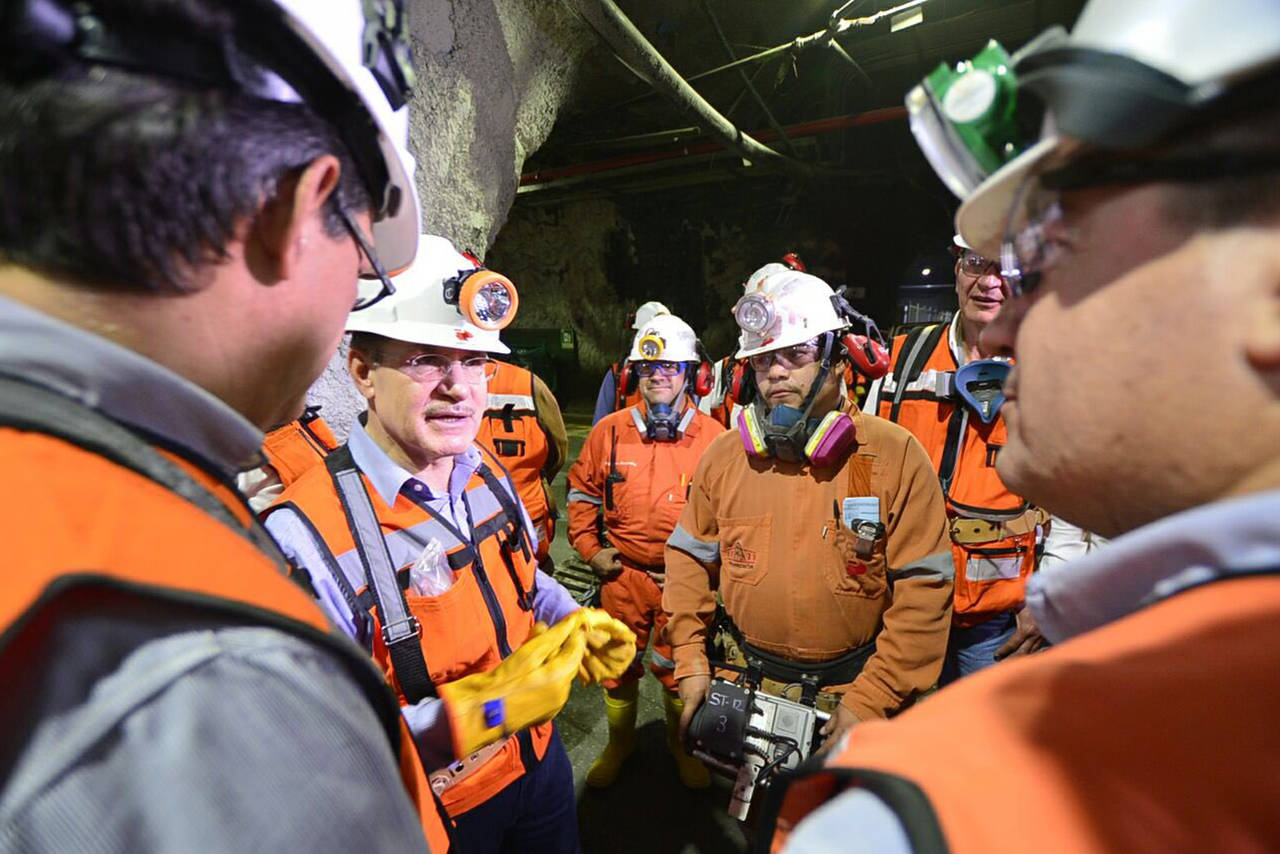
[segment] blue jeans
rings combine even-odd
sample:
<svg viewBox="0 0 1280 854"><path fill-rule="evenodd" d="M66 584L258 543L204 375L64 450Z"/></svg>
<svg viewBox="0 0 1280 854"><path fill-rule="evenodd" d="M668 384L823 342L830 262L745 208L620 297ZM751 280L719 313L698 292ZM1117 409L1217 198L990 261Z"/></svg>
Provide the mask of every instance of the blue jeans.
<svg viewBox="0 0 1280 854"><path fill-rule="evenodd" d="M995 663L994 654L1013 635L1016 625L1016 611L1005 611L984 622L968 627L952 626L939 683L941 687Z"/></svg>
<svg viewBox="0 0 1280 854"><path fill-rule="evenodd" d="M545 755L536 768L520 777L483 803L456 817L455 848L465 854L580 854L577 812L572 768L558 732L553 733Z"/></svg>

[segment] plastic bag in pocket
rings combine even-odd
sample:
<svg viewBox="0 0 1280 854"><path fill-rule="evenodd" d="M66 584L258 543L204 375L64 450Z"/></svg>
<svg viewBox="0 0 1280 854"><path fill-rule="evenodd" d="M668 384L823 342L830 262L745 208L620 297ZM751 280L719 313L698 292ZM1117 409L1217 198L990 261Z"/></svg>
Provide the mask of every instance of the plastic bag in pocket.
<svg viewBox="0 0 1280 854"><path fill-rule="evenodd" d="M454 575L449 566L447 555L441 543L434 538L429 541L421 554L410 569L410 591L415 595L428 597L441 595L454 584Z"/></svg>

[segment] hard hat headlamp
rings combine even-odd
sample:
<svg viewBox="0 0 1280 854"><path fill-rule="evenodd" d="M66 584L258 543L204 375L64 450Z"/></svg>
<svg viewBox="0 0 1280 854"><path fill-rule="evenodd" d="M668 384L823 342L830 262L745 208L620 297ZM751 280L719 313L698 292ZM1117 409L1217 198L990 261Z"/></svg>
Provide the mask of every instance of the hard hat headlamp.
<svg viewBox="0 0 1280 854"><path fill-rule="evenodd" d="M656 360L660 358L665 348L665 340L652 332L642 337L637 345L637 350L645 360Z"/></svg>
<svg viewBox="0 0 1280 854"><path fill-rule="evenodd" d="M776 310L772 300L760 293L753 293L742 296L735 305L733 311L735 320L740 328L746 332L758 336L763 336L773 325L776 319Z"/></svg>
<svg viewBox="0 0 1280 854"><path fill-rule="evenodd" d="M905 101L912 131L922 151L944 183L959 197L964 198L990 174L1025 150L1029 139L1017 117L1017 78L1013 66L1013 59L997 41L991 40L973 59L950 66L942 63L908 94Z"/></svg>
<svg viewBox="0 0 1280 854"><path fill-rule="evenodd" d="M456 306L464 318L471 324L487 331L495 331L505 328L513 321L518 309L519 300L517 291L513 283L504 276L481 267L473 270L463 270L444 283L443 296L446 303Z"/></svg>

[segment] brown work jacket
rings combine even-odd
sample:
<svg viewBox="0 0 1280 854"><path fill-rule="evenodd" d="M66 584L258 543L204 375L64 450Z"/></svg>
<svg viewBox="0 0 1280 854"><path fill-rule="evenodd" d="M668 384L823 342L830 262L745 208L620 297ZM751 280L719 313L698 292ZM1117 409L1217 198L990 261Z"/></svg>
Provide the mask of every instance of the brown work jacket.
<svg viewBox="0 0 1280 854"><path fill-rule="evenodd" d="M940 671L950 625L954 568L943 500L935 473L922 446L904 428L858 411L847 401L842 407L855 421L857 443L836 466L824 468L748 456L736 430L719 436L704 454L695 473L691 495L665 551L667 575L663 606L671 615L668 630L679 678L710 672L704 644L718 589L727 611L748 642L778 656L801 662L827 661L874 640L877 648L853 684L828 687L844 695L842 703L860 719L886 717L934 684ZM876 496L885 530L866 562L849 560L847 528L841 536L835 513L846 497Z"/></svg>

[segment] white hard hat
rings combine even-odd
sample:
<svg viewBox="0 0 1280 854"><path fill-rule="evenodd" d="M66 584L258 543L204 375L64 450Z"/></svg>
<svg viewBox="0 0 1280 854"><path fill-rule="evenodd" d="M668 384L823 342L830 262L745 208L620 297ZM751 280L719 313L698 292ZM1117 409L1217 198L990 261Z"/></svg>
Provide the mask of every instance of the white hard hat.
<svg viewBox="0 0 1280 854"><path fill-rule="evenodd" d="M374 219L372 239L383 267L394 272L408 267L416 253L421 209L413 177L416 164L408 149L408 101L414 81L408 30L400 0L366 3L361 0L273 0L287 23L316 55L343 89L357 97L347 104L332 96L332 82L307 80L295 71L279 71L288 81L276 94L276 100L304 101L341 134L361 172L372 198ZM275 69L270 57L254 53L254 58ZM375 18L366 20L364 8L382 12Z"/></svg>
<svg viewBox="0 0 1280 854"><path fill-rule="evenodd" d="M760 278L756 288L745 294L734 307L734 316L741 330L736 358L741 359L759 353L803 343L825 332L842 330L848 326L848 322L838 314L832 301L835 292L819 277L785 268L772 272Z"/></svg>
<svg viewBox="0 0 1280 854"><path fill-rule="evenodd" d="M953 237L953 244L957 247L963 250L968 250L972 251L972 247L964 240L963 236L957 233Z"/></svg>
<svg viewBox="0 0 1280 854"><path fill-rule="evenodd" d="M696 362L700 360L697 350L697 338L692 328L677 316L666 313L652 317L636 334L628 357L629 361L647 361Z"/></svg>
<svg viewBox="0 0 1280 854"><path fill-rule="evenodd" d="M501 342L497 329L482 328L467 320L457 306L446 301L446 284L455 290L470 274L484 270L474 260L462 254L444 237L423 234L419 239L417 256L406 271L393 277L396 292L367 308L350 313L346 328L349 332L366 332L401 341L455 349L506 354L511 351Z"/></svg>
<svg viewBox="0 0 1280 854"><path fill-rule="evenodd" d="M1092 0L1084 8L1069 38L1048 41L1017 60L1018 89L1028 89L1043 98L1048 113L1040 141L987 178L970 194L956 215L957 229L977 251L995 258L1011 212L1015 229L1020 225L1022 212L1011 210L1025 177L1051 157L1065 158L1084 146L1127 151L1156 143L1195 120L1196 113L1239 84L1280 63L1280 3L1275 0L1220 0L1210 6L1197 0Z"/></svg>
<svg viewBox="0 0 1280 854"><path fill-rule="evenodd" d="M652 319L657 316L670 314L670 310L663 303L656 301L650 301L643 304L637 308L631 328L634 330L639 330Z"/></svg>
<svg viewBox="0 0 1280 854"><path fill-rule="evenodd" d="M761 281L767 276L775 273L786 272L793 269L779 262L770 262L753 272L744 283L744 294L759 289Z"/></svg>
<svg viewBox="0 0 1280 854"><path fill-rule="evenodd" d="M305 105L340 137L372 202L372 240L384 268L396 271L408 265L416 250L420 213L413 177L414 161L408 150L408 101L415 83L408 28L403 9L405 0L261 0L218 3L219 15L232 15L226 33L216 26L206 33L193 32L174 44L161 30L152 29L133 9L98 9L95 3L49 3L5 4L6 26L31 27L50 51L64 50L92 65L118 66L139 74L179 79L196 87L230 88L261 101Z"/></svg>

